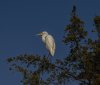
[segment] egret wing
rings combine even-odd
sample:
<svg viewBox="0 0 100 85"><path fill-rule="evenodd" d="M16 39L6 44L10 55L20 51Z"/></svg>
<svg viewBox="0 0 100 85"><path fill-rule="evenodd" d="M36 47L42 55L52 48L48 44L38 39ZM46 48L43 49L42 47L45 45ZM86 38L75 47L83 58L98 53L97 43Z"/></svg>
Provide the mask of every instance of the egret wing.
<svg viewBox="0 0 100 85"><path fill-rule="evenodd" d="M46 37L45 41L46 40L45 44L46 42L46 47L49 51L52 56L54 56L55 50L55 43L54 38L50 35L46 36Z"/></svg>

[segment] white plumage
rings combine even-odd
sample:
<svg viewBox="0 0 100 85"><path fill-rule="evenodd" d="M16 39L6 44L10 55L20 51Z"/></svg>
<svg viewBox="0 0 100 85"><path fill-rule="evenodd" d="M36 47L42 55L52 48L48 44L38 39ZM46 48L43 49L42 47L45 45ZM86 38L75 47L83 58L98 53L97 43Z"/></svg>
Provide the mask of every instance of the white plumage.
<svg viewBox="0 0 100 85"><path fill-rule="evenodd" d="M49 34L47 33L49 32L44 31L38 34L39 35L40 35L42 39L43 42L45 43L46 47L51 55L54 56L55 52L55 46L56 48L55 43L53 36Z"/></svg>

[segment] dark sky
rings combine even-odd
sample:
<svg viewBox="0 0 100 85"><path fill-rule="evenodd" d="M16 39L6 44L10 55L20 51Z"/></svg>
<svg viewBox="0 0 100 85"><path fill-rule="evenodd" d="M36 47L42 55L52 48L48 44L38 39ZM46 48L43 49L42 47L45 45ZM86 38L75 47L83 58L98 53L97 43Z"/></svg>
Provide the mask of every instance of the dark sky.
<svg viewBox="0 0 100 85"><path fill-rule="evenodd" d="M74 0L0 0L0 85L21 85L19 81L17 81L21 79L20 74L17 74L8 70L9 65L6 63L5 59L11 56L14 56L26 53L29 54L37 54L42 55L47 54L47 51L44 46L39 37L34 37L31 35L37 34L37 33L45 30L46 31L47 31L54 36L57 45L55 57L59 57L60 58L65 55L67 51L64 44L62 42L64 31L65 26L69 23L70 16L73 4L74 5ZM93 27L94 26L90 26L93 24L92 19L95 15L100 15L100 0L75 0L78 2L76 2L78 14L81 19L85 21L87 30L90 31Z"/></svg>

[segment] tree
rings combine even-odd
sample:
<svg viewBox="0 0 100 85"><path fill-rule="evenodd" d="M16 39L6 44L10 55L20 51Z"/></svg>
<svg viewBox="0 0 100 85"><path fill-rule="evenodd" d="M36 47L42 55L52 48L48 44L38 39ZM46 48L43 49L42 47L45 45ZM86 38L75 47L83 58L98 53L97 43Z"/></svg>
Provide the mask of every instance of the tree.
<svg viewBox="0 0 100 85"><path fill-rule="evenodd" d="M76 6L73 6L72 15L71 14L70 24L66 26L65 31L65 35L63 39L63 42L69 50L69 52L64 59L57 59L53 62L49 62L51 61L45 56L33 55L35 54L30 55L24 54L26 55L20 55L15 57L11 57L7 59L10 65L10 70L14 70L19 72L23 75L23 79L21 81L23 84L24 85L61 85L65 84L73 79L79 81L79 85L100 85L100 47L99 39L100 37L96 40L92 39L93 38L88 38L88 33L86 30L85 32L84 23L77 15L76 12ZM100 29L100 17L98 16L97 15L94 19L95 27L99 29ZM99 32L97 29L97 33L99 34Z"/></svg>

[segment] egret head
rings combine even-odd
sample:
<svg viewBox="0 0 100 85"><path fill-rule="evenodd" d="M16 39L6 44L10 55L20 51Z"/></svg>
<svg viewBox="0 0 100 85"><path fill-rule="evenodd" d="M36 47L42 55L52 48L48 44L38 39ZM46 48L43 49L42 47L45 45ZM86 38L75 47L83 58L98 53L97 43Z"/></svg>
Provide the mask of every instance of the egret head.
<svg viewBox="0 0 100 85"><path fill-rule="evenodd" d="M47 35L48 35L48 32L44 31L38 34L36 34L40 36Z"/></svg>

